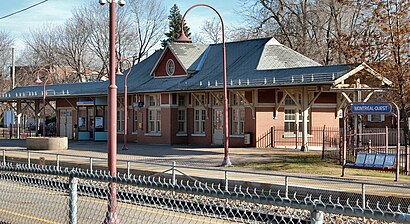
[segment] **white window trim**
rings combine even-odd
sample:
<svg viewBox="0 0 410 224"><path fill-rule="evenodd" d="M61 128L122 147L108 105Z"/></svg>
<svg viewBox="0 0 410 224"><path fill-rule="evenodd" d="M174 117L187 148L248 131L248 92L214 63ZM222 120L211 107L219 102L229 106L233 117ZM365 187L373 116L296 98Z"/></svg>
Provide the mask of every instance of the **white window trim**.
<svg viewBox="0 0 410 224"><path fill-rule="evenodd" d="M146 118L148 122L147 129L147 133L144 134L155 134L153 135L146 135L149 136L157 136L161 134L161 116L162 118L161 111L161 95L159 94L155 94L151 95L147 95L147 118ZM154 130L150 130L150 121L151 123L150 116L150 112L153 111L154 120L152 120L154 123L154 127L153 125ZM154 103L152 106L151 103L151 98L154 99ZM160 112L160 116L159 118L157 117L158 111ZM159 120L159 129L158 131L157 123Z"/></svg>
<svg viewBox="0 0 410 224"><path fill-rule="evenodd" d="M194 127L193 134L205 134L205 129L204 125L206 124L206 118L203 121L202 117L205 115L206 116L206 109L202 107L195 107L194 110ZM200 120L196 120L196 110L201 111L199 115L199 119ZM196 125L197 121L198 121L200 126L199 127L200 132L196 132ZM203 132L201 131L204 130Z"/></svg>
<svg viewBox="0 0 410 224"><path fill-rule="evenodd" d="M243 135L245 131L244 129L245 129L246 111L244 106L234 106L232 107L231 130L231 134L234 135ZM240 125L241 121L243 124L243 128L242 133L234 133L234 128L237 130L239 130ZM237 114L236 114L238 121L237 120L238 126L236 127L234 127L234 121L235 120L233 120L235 116L232 114L235 112L239 113ZM240 118L240 114L243 109L244 115L244 117L242 121Z"/></svg>
<svg viewBox="0 0 410 224"><path fill-rule="evenodd" d="M194 133L190 135L193 137L204 137L207 135L205 133L201 134L197 133L199 134L197 134Z"/></svg>

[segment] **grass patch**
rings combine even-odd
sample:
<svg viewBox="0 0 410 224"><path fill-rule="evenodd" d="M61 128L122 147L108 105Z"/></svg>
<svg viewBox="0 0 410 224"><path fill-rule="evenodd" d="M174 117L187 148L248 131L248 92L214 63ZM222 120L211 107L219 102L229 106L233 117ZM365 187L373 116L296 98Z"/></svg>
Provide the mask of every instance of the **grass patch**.
<svg viewBox="0 0 410 224"><path fill-rule="evenodd" d="M276 161L268 162L250 163L235 165L240 167L261 170L265 170L281 172L287 173L302 174L310 174L332 176L336 177L340 177L342 169L341 165L337 164L335 160L331 160L327 159L322 160L320 155L304 154L294 154L290 153L289 155L282 155L281 158ZM372 170L352 169L346 169L346 177L350 178L361 177L372 177L379 178L394 179L395 173L391 172L384 172ZM400 180L410 181L410 176L400 175Z"/></svg>

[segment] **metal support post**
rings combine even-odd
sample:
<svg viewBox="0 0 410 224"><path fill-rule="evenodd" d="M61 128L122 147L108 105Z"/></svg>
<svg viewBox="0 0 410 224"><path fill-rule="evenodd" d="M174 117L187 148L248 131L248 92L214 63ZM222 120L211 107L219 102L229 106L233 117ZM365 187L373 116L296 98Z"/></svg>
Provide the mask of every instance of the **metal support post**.
<svg viewBox="0 0 410 224"><path fill-rule="evenodd" d="M288 198L289 188L288 180L288 176L285 176L285 198Z"/></svg>
<svg viewBox="0 0 410 224"><path fill-rule="evenodd" d="M7 151L3 150L3 158L2 162L3 160L3 165L6 165L6 152Z"/></svg>
<svg viewBox="0 0 410 224"><path fill-rule="evenodd" d="M362 197L362 208L365 209L366 205L366 198L365 185L363 182L361 188L363 189L361 190L362 192L361 191Z"/></svg>
<svg viewBox="0 0 410 224"><path fill-rule="evenodd" d="M325 141L326 135L325 133L326 125L324 125L322 133L322 155L321 159L323 160L324 159L325 149Z"/></svg>
<svg viewBox="0 0 410 224"><path fill-rule="evenodd" d="M21 129L21 121L22 113L21 104L21 100L18 100L17 103L17 114L16 114L17 119L16 132L17 130L16 134L17 134L16 138L19 139L21 138L20 127Z"/></svg>
<svg viewBox="0 0 410 224"><path fill-rule="evenodd" d="M69 179L69 186L70 194L69 192L70 200L70 208L69 212L70 220L70 224L77 224L77 206L78 198L77 200L78 193L77 195L78 182L78 178L70 176Z"/></svg>
<svg viewBox="0 0 410 224"><path fill-rule="evenodd" d="M177 162L173 161L172 170L172 184L175 185L176 183L175 169L176 163Z"/></svg>
<svg viewBox="0 0 410 224"><path fill-rule="evenodd" d="M127 177L130 178L131 176L130 167L131 169L131 164L128 160L127 162Z"/></svg>
<svg viewBox="0 0 410 224"><path fill-rule="evenodd" d="M31 166L31 154L29 150L27 153L27 162L29 169Z"/></svg>
<svg viewBox="0 0 410 224"><path fill-rule="evenodd" d="M56 156L56 165L58 171L60 168L60 156L58 153Z"/></svg>
<svg viewBox="0 0 410 224"><path fill-rule="evenodd" d="M225 170L225 178L224 176L225 184L225 191L227 191L228 193L229 189L229 185L228 172L229 171Z"/></svg>
<svg viewBox="0 0 410 224"><path fill-rule="evenodd" d="M90 171L93 171L93 159L91 156L89 160L90 162Z"/></svg>
<svg viewBox="0 0 410 224"><path fill-rule="evenodd" d="M270 136L271 148L275 147L274 146L274 136L273 138L274 131L274 127L271 127L270 130Z"/></svg>

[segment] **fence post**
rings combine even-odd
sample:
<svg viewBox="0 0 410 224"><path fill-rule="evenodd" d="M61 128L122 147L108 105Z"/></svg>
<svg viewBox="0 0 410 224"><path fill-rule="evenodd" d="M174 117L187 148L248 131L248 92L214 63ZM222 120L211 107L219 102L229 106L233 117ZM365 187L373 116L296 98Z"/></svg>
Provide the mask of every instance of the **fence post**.
<svg viewBox="0 0 410 224"><path fill-rule="evenodd" d="M90 171L93 171L93 159L91 156L89 160L90 160Z"/></svg>
<svg viewBox="0 0 410 224"><path fill-rule="evenodd" d="M297 125L296 128L296 136L295 134L296 138L295 145L295 149L298 149L298 139L299 125Z"/></svg>
<svg viewBox="0 0 410 224"><path fill-rule="evenodd" d="M224 177L225 183L225 191L228 192L229 188L228 172L227 170L226 170L223 172L225 173Z"/></svg>
<svg viewBox="0 0 410 224"><path fill-rule="evenodd" d="M172 170L172 184L175 185L176 183L175 169L176 163L177 162L173 161Z"/></svg>
<svg viewBox="0 0 410 224"><path fill-rule="evenodd" d="M56 156L56 165L58 171L60 168L60 156L58 153Z"/></svg>
<svg viewBox="0 0 410 224"><path fill-rule="evenodd" d="M366 207L366 202L365 189L365 185L366 184L362 183L362 193L361 191L362 195L362 209L365 209Z"/></svg>
<svg viewBox="0 0 410 224"><path fill-rule="evenodd" d="M127 161L127 175L129 179L131 177L130 168L130 163L131 162Z"/></svg>
<svg viewBox="0 0 410 224"><path fill-rule="evenodd" d="M324 159L325 149L325 140L326 136L325 131L326 125L323 126L322 141L322 160Z"/></svg>
<svg viewBox="0 0 410 224"><path fill-rule="evenodd" d="M277 128L273 127L273 133L274 131L273 138L273 147L276 147L276 129Z"/></svg>
<svg viewBox="0 0 410 224"><path fill-rule="evenodd" d="M321 224L325 223L324 216L322 211L319 211L315 209L314 208L311 212L311 224Z"/></svg>
<svg viewBox="0 0 410 224"><path fill-rule="evenodd" d="M389 135L388 131L388 127L386 125L385 130L385 152L386 154L390 152L388 152L389 140L389 136L387 135Z"/></svg>
<svg viewBox="0 0 410 224"><path fill-rule="evenodd" d="M285 176L285 198L290 198L288 197L289 189L288 180L288 176Z"/></svg>
<svg viewBox="0 0 410 224"><path fill-rule="evenodd" d="M274 146L274 139L273 141L274 137L273 139L274 129L274 127L271 127L270 130L270 141L272 149Z"/></svg>
<svg viewBox="0 0 410 224"><path fill-rule="evenodd" d="M7 151L3 150L3 158L2 162L3 160L3 165L6 165L6 152Z"/></svg>
<svg viewBox="0 0 410 224"><path fill-rule="evenodd" d="M69 190L70 200L69 204L70 208L69 214L70 218L70 224L77 224L77 192L78 182L78 178L74 177L70 175L69 180Z"/></svg>
<svg viewBox="0 0 410 224"><path fill-rule="evenodd" d="M29 150L27 153L27 162L29 169L31 166L31 154Z"/></svg>

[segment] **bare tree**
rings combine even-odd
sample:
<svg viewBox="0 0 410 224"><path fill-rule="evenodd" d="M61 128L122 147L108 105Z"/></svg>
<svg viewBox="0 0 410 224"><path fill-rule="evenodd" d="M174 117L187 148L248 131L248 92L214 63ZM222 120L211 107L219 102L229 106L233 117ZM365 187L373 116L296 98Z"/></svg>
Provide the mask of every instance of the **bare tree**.
<svg viewBox="0 0 410 224"><path fill-rule="evenodd" d="M346 46L345 37L356 31L360 22L360 16L364 15L363 6L369 0L361 1L316 0L318 1L298 0L244 0L245 4L243 13L247 22L245 23L247 32L237 36L246 37L274 36L282 43L299 52L324 64L343 63L346 59L343 50Z"/></svg>
<svg viewBox="0 0 410 224"><path fill-rule="evenodd" d="M220 21L214 17L212 20L205 20L205 22L201 25L200 29L202 34L205 35L206 39L207 39L211 40L212 43L220 43L222 39L222 29Z"/></svg>
<svg viewBox="0 0 410 224"><path fill-rule="evenodd" d="M166 12L161 0L131 0L129 4L131 14L130 17L131 24L133 24L132 28L133 30L132 37L135 43L133 58L134 62L139 62L143 56L147 55L160 41L165 31L167 23L166 20Z"/></svg>
<svg viewBox="0 0 410 224"><path fill-rule="evenodd" d="M59 43L58 53L63 63L71 68L71 74L75 74L77 81L83 81L83 78L87 78L86 74L90 72L92 68L92 64L95 59L88 48L87 43L90 33L85 20L81 17L71 17L58 31L60 38L58 43Z"/></svg>
<svg viewBox="0 0 410 224"><path fill-rule="evenodd" d="M35 30L31 29L25 37L25 43L27 47L31 50L32 57L37 58L41 66L48 66L50 67L59 66L61 62L58 53L58 44L59 36L56 31L59 28L50 24L43 24L42 28Z"/></svg>
<svg viewBox="0 0 410 224"><path fill-rule="evenodd" d="M15 40L12 37L8 32L4 31L0 31L0 79L2 79L0 86L1 89L2 87L2 90L7 90L6 85L10 83L6 81L5 81L8 77L10 73L9 72L9 66L11 63L11 49Z"/></svg>

